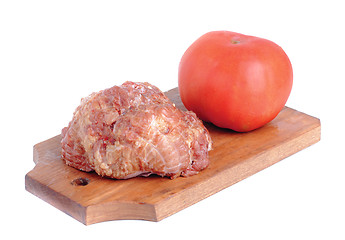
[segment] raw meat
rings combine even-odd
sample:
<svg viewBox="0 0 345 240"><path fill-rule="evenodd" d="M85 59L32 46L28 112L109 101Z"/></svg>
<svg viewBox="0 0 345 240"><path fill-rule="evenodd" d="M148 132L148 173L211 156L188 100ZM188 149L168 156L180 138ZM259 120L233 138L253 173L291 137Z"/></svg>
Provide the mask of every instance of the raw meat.
<svg viewBox="0 0 345 240"><path fill-rule="evenodd" d="M205 168L209 165L208 152L212 146L211 138L207 130L194 113L189 111L185 112L180 110L156 87L148 83L126 82L120 86L115 86L90 95L82 100L74 113L73 118L67 127L62 130L61 152L62 158L68 165L83 171L93 171L102 176L119 179L125 179L137 176L146 176L153 174L175 178L179 176L192 176Z"/></svg>

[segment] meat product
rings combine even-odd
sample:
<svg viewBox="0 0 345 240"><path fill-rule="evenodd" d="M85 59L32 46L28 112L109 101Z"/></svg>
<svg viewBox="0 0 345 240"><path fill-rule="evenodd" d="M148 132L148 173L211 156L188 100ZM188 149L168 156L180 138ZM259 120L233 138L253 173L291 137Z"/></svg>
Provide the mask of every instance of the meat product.
<svg viewBox="0 0 345 240"><path fill-rule="evenodd" d="M209 133L202 123L193 112L180 110L156 87L148 83L126 82L120 86L116 86L94 93L83 99L75 111L71 122L62 130L61 155L66 164L83 171L93 171L102 176L119 179L125 179L137 176L148 176L152 174L174 178L181 176L190 176L195 174L207 167L209 163L208 152L212 147L212 142Z"/></svg>

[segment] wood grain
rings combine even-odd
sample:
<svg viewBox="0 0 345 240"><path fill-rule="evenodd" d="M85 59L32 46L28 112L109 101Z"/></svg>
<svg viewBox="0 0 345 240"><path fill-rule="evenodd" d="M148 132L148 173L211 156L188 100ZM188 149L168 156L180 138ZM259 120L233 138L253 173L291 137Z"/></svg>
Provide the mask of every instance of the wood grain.
<svg viewBox="0 0 345 240"><path fill-rule="evenodd" d="M154 221L159 221L203 199L248 177L297 152L319 141L321 133L320 120L290 108L285 107L272 122L257 130L247 133L239 133L229 130L218 128L211 124L205 123L210 133L215 146L210 153L210 166L199 174L188 178L181 177L173 180L156 176L141 177L125 180L115 180L100 177L94 173L85 173L64 164L60 157L60 135L34 145L34 160L36 164L33 170L27 173L25 177L25 189L86 225L110 220L125 219L140 219ZM178 88L165 92L178 108L184 109L178 94ZM76 180L80 178L85 181Z"/></svg>

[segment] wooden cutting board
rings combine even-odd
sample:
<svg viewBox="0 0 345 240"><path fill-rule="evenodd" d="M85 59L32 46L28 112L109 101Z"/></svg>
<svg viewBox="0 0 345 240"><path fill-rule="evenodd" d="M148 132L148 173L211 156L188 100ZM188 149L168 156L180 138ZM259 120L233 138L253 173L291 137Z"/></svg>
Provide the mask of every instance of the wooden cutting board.
<svg viewBox="0 0 345 240"><path fill-rule="evenodd" d="M159 221L217 192L234 184L315 143L320 140L321 130L320 120L287 107L286 106L272 122L257 130L247 133L239 133L229 130L218 128L211 124L205 124L211 135L214 149L210 153L210 164L208 168L196 175L188 178L180 177L173 180L156 176L144 177L138 177L127 180L115 180L100 177L96 174L82 172L64 164L60 157L60 135L34 145L34 160L36 164L33 170L27 173L25 177L25 189L86 225L104 221L122 219L140 219L154 221ZM178 88L165 92L169 98L181 109L185 109L179 97Z"/></svg>

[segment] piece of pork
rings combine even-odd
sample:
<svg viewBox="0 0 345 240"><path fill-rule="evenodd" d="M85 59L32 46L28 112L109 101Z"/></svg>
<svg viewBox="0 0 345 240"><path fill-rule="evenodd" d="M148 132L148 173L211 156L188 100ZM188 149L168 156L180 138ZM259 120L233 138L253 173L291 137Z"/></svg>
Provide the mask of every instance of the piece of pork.
<svg viewBox="0 0 345 240"><path fill-rule="evenodd" d="M211 148L211 139L207 130L193 112L184 112L176 108L172 102L156 87L147 83L124 82L124 84L94 93L83 99L74 113L73 118L67 127L62 130L61 153L66 164L84 171L95 171L98 175L119 179L124 179L139 176L147 176L151 174L156 174L173 178L180 176L189 176L197 173L209 165L208 152Z"/></svg>

